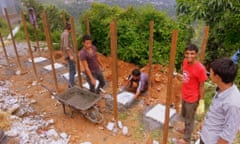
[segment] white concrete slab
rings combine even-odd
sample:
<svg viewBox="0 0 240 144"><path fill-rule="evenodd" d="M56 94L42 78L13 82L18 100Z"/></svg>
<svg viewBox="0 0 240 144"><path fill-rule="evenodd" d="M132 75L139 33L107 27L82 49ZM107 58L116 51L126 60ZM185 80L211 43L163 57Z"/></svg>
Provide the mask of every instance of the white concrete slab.
<svg viewBox="0 0 240 144"><path fill-rule="evenodd" d="M156 105L150 110L145 114L145 116L157 121L163 124L165 120L165 105L158 104ZM176 115L176 110L172 108L170 108L169 118L171 118L175 113Z"/></svg>
<svg viewBox="0 0 240 144"><path fill-rule="evenodd" d="M54 63L54 68L57 69L64 68L64 65L58 63ZM52 65L50 64L51 65L44 66L44 70L45 69L49 71L52 71Z"/></svg>
<svg viewBox="0 0 240 144"><path fill-rule="evenodd" d="M65 73L61 75L63 77L67 80L69 80L69 73ZM76 79L78 77L78 73L76 73L75 76ZM82 74L81 73L81 75L82 75Z"/></svg>
<svg viewBox="0 0 240 144"><path fill-rule="evenodd" d="M47 58L43 57L35 57L34 60L35 63L39 63L43 62L47 60ZM30 58L27 60L30 62L32 62L32 59Z"/></svg>
<svg viewBox="0 0 240 144"><path fill-rule="evenodd" d="M86 82L82 84L83 87L89 89L90 89L90 87L88 83Z"/></svg>
<svg viewBox="0 0 240 144"><path fill-rule="evenodd" d="M117 102L124 105L125 106L129 106L134 100L134 95L136 94L129 92L125 91L120 93L117 95Z"/></svg>

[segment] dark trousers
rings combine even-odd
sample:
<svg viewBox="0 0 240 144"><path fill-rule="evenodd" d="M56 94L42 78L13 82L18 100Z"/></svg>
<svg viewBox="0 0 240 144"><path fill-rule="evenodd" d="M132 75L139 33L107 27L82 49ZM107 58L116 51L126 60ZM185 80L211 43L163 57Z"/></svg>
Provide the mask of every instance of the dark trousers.
<svg viewBox="0 0 240 144"><path fill-rule="evenodd" d="M200 138L200 144L204 144L203 140Z"/></svg>
<svg viewBox="0 0 240 144"><path fill-rule="evenodd" d="M75 82L74 83L74 79L76 72L75 61L69 60L71 59L68 59L69 71L69 81L68 86L69 88L73 87Z"/></svg>
<svg viewBox="0 0 240 144"><path fill-rule="evenodd" d="M93 77L97 80L99 81L99 85L96 90L94 84L93 86L90 79L88 75L86 73L86 79L90 87L90 91L95 93L99 94L100 90L101 87L102 89L105 85L105 81L103 75L101 71L97 72L92 73Z"/></svg>
<svg viewBox="0 0 240 144"><path fill-rule="evenodd" d="M182 116L184 119L185 128L184 131L184 140L188 141L189 142L190 142L192 133L194 129L194 122L196 110L198 105L198 101L193 103L191 103L185 102L183 99L182 104Z"/></svg>

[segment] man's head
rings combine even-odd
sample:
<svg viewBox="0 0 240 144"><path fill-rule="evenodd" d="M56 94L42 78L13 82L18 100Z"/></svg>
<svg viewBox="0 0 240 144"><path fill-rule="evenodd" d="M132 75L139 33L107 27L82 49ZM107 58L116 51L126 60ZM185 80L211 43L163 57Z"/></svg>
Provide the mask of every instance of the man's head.
<svg viewBox="0 0 240 144"><path fill-rule="evenodd" d="M67 23L64 28L64 30L72 31L71 30L71 25Z"/></svg>
<svg viewBox="0 0 240 144"><path fill-rule="evenodd" d="M139 80L141 73L142 72L138 69L134 69L132 72L133 79L135 80Z"/></svg>
<svg viewBox="0 0 240 144"><path fill-rule="evenodd" d="M198 50L197 46L193 44L189 44L185 49L185 51L184 55L188 62L189 63L194 63L197 59Z"/></svg>
<svg viewBox="0 0 240 144"><path fill-rule="evenodd" d="M85 48L89 48L92 47L92 40L90 36L91 35L84 35L82 38L82 43Z"/></svg>
<svg viewBox="0 0 240 144"><path fill-rule="evenodd" d="M222 58L220 59L214 60L210 65L210 77L213 82L220 80L224 83L232 83L234 80L237 74L238 67L231 59L227 58Z"/></svg>

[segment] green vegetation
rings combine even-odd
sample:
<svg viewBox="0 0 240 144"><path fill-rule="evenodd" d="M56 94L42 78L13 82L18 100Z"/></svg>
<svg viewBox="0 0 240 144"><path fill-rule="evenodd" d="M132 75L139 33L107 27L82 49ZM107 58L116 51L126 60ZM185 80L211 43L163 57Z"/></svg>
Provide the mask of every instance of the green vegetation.
<svg viewBox="0 0 240 144"><path fill-rule="evenodd" d="M110 55L110 37L109 28L110 22L115 19L117 20L118 46L118 55L119 59L129 62L134 63L140 66L145 66L148 62L149 40L149 25L150 21L154 21L154 35L153 58L153 63L159 63L166 66L169 62L169 58L171 39L172 31L175 29L179 30L178 41L177 53L176 58L176 67L180 69L180 64L183 58L183 50L186 44L190 40L191 36L191 32L186 25L180 24L170 18L163 12L156 10L152 5L147 5L140 7L130 7L126 9L121 8L116 6L112 7L107 5L98 3L94 3L90 9L84 13L80 19L83 32L86 31L85 22L85 16L89 17L91 32L91 34L94 40L94 43L98 48L100 52L106 55Z"/></svg>
<svg viewBox="0 0 240 144"><path fill-rule="evenodd" d="M9 32L7 28L8 26L6 21L0 17L0 31L2 36L7 36L7 35Z"/></svg>
<svg viewBox="0 0 240 144"><path fill-rule="evenodd" d="M177 0L177 13L180 21L187 21L190 26L194 22L199 21L203 21L210 26L209 40L208 40L206 57L205 61L208 63L217 58L225 56L230 57L240 46L240 40L238 36L240 32L240 5L239 1L233 0L201 0L203 1L195 0Z"/></svg>

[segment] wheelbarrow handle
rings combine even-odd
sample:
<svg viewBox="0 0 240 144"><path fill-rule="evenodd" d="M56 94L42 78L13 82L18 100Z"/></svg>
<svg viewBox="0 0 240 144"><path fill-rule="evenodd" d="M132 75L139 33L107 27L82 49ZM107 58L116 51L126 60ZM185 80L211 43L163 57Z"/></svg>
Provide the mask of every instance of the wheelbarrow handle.
<svg viewBox="0 0 240 144"><path fill-rule="evenodd" d="M45 85L44 84L40 84L41 86L51 93L51 96L52 94L55 98L56 96L56 92L55 92L49 88Z"/></svg>

